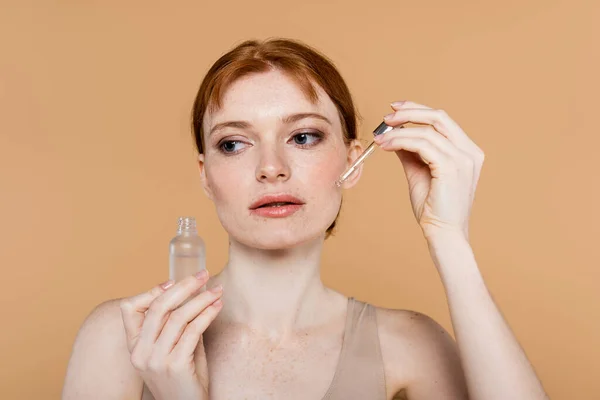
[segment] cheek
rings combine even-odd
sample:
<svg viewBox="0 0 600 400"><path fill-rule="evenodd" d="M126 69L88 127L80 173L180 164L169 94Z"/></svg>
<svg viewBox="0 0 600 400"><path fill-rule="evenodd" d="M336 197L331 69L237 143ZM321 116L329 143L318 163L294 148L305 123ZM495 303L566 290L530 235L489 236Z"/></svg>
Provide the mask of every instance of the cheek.
<svg viewBox="0 0 600 400"><path fill-rule="evenodd" d="M330 151L324 152L316 157L311 157L303 161L302 165L298 165L305 176L304 179L309 180L312 185L325 189L330 188L335 190L335 182L344 171L346 164L346 154L340 151L331 149Z"/></svg>
<svg viewBox="0 0 600 400"><path fill-rule="evenodd" d="M213 196L213 200L218 207L221 204L229 204L232 200L240 195L240 189L245 180L236 173L237 169L228 164L218 164L213 166L207 173L207 180Z"/></svg>
<svg viewBox="0 0 600 400"><path fill-rule="evenodd" d="M311 166L309 176L305 177L310 181L311 186L320 188L320 190L325 190L326 192L328 188L334 189L335 186L334 183L339 176L338 168L332 163L320 163Z"/></svg>
<svg viewBox="0 0 600 400"><path fill-rule="evenodd" d="M308 200L316 204L320 214L327 215L327 219L335 217L338 211L341 202L342 192L335 184L337 180L344 171L345 167L345 159L332 152L329 157L319 158L313 158L309 164L301 166L302 185L306 190L305 195L309 196Z"/></svg>

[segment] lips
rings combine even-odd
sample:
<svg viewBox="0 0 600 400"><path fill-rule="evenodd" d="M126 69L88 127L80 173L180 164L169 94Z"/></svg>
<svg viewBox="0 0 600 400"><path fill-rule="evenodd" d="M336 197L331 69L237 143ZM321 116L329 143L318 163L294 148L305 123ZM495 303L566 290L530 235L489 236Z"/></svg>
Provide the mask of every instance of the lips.
<svg viewBox="0 0 600 400"><path fill-rule="evenodd" d="M302 208L304 202L301 200L291 195L281 194L279 195L267 195L254 202L250 207L251 214L259 217L270 218L282 218L290 216Z"/></svg>
<svg viewBox="0 0 600 400"><path fill-rule="evenodd" d="M294 205L301 205L305 203L296 197L291 195L285 194L280 194L278 195L266 195L260 198L251 205L249 209L254 210L261 208L270 207L280 207Z"/></svg>

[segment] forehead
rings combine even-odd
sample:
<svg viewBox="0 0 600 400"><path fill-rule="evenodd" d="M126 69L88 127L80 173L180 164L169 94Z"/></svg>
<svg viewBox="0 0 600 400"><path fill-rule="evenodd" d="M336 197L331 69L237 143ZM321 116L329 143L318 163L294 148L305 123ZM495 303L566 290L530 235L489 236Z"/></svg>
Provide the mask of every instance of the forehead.
<svg viewBox="0 0 600 400"><path fill-rule="evenodd" d="M325 116L334 123L334 127L341 129L341 123L337 109L329 97L319 85L313 84L318 96L318 101L313 104L303 92L295 81L280 71L276 70L268 72L248 75L237 80L228 87L223 96L221 108L211 113L207 113L204 120L204 131L208 132L211 126L224 121L234 120L244 120L258 122L265 120L279 119L286 115L302 112L316 112Z"/></svg>

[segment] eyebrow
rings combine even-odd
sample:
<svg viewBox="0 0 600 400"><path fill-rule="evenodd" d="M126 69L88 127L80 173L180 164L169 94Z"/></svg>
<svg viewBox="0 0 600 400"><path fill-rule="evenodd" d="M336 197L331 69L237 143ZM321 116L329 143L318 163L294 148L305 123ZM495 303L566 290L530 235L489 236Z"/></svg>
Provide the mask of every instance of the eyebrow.
<svg viewBox="0 0 600 400"><path fill-rule="evenodd" d="M328 118L320 114L316 113L308 112L310 113L302 113L292 114L284 117L280 120L286 124L293 123L303 119L309 118L313 118L322 120L326 122L331 125L333 124ZM229 127L241 129L247 129L252 126L249 122L245 121L229 121L225 122L219 123L210 129L209 135L210 135L219 130Z"/></svg>

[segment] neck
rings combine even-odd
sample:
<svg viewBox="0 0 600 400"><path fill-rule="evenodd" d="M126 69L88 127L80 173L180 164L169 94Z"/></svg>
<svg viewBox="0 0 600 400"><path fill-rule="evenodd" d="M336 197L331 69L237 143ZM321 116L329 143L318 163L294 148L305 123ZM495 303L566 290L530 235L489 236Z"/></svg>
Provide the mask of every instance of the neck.
<svg viewBox="0 0 600 400"><path fill-rule="evenodd" d="M320 261L323 239L318 239L290 249L274 250L264 250L248 247L238 242L232 241L229 250L229 260L222 273L215 277L215 283L222 283L224 287L224 307L219 318L225 321L247 326L254 330L268 332L269 335L282 336L297 329L303 329L322 323L329 317L323 310L331 309L328 305L340 304L340 296L323 285L320 276Z"/></svg>

